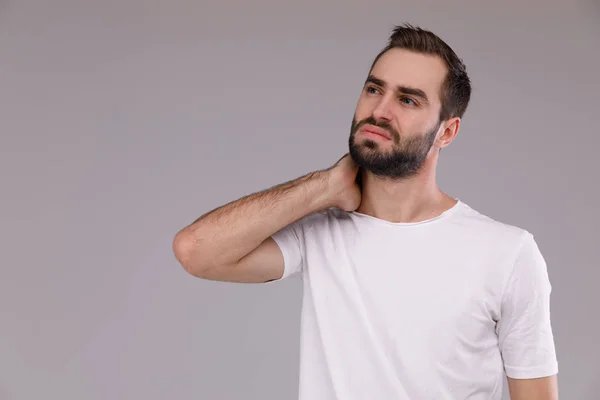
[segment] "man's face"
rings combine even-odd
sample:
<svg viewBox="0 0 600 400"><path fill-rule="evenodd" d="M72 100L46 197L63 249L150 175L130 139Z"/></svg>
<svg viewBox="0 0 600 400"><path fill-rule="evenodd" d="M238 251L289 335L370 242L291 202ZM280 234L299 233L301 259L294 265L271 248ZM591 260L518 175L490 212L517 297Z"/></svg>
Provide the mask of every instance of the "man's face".
<svg viewBox="0 0 600 400"><path fill-rule="evenodd" d="M383 55L372 69L359 98L353 119L349 141L350 154L359 166L379 176L397 179L409 177L418 173L426 159L436 139L440 127L439 114L441 108L440 91L446 72L446 67L442 60L436 57L416 53L401 49L392 49Z"/></svg>

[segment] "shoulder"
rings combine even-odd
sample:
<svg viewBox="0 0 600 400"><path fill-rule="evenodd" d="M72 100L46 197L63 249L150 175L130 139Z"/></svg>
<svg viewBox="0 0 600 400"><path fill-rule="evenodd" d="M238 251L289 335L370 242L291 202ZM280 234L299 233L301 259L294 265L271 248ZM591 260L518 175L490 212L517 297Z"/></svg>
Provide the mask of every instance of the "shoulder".
<svg viewBox="0 0 600 400"><path fill-rule="evenodd" d="M496 247L503 246L516 250L522 246L527 240L532 238L533 234L528 230L522 226L505 222L489 215L481 212L462 202L462 208L456 217L454 225L458 228L462 228L464 232L469 238L476 239L478 243L491 245Z"/></svg>
<svg viewBox="0 0 600 400"><path fill-rule="evenodd" d="M344 211L337 208L330 208L312 213L301 218L292 224L291 225L292 228L299 233L317 232L325 230L329 230L340 224L351 221L350 213Z"/></svg>

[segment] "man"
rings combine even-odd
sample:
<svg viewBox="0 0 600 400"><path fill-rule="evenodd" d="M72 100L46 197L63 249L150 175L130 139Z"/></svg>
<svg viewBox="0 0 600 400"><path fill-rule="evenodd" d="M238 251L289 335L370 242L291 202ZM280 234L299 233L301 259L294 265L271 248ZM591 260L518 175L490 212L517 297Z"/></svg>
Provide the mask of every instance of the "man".
<svg viewBox="0 0 600 400"><path fill-rule="evenodd" d="M395 27L387 45L374 61L357 104L351 128L348 153L331 167L231 202L204 215L177 233L172 247L178 260L191 275L204 279L234 282L270 282L301 273L303 286L300 398L304 400L394 399L399 400L500 400L505 372L512 400L556 400L558 370L549 311L550 284L545 263L531 232L499 222L477 212L467 204L440 191L435 182L438 154L455 139L472 91L465 67L450 47L431 32L408 25Z"/></svg>

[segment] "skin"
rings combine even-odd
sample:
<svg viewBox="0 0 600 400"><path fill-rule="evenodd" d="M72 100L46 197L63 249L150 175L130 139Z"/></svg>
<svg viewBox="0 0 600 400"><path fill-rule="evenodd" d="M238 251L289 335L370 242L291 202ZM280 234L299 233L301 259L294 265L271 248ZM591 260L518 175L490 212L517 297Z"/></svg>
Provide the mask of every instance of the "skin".
<svg viewBox="0 0 600 400"><path fill-rule="evenodd" d="M460 118L438 121L441 105L440 90L447 70L441 59L394 48L382 56L373 69L358 99L349 140L350 152L329 168L312 172L293 180L230 202L206 213L178 232L173 241L173 250L177 259L187 272L198 278L229 282L259 283L281 278L284 268L282 253L270 236L282 228L304 216L329 207L337 207L346 211L355 211L393 222L416 222L434 217L457 204L454 199L440 190L436 183L436 169L440 151L453 141L459 130ZM508 379L511 400L558 400L556 376L537 379ZM389 139L367 133L365 129L380 129ZM397 92L398 85L415 89L407 93ZM361 180L360 186L356 183L357 173Z"/></svg>
<svg viewBox="0 0 600 400"><path fill-rule="evenodd" d="M552 376L535 379L516 379L508 378L509 392L511 400L558 400L559 396L557 376Z"/></svg>

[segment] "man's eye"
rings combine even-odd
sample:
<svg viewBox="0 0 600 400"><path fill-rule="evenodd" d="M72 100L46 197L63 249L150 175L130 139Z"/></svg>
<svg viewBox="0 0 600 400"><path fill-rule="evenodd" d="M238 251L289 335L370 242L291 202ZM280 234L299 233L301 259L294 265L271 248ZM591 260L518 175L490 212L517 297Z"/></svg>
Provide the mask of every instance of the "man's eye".
<svg viewBox="0 0 600 400"><path fill-rule="evenodd" d="M404 104L412 105L416 105L416 102L410 98L406 97L402 97L401 96L400 101L406 103Z"/></svg>
<svg viewBox="0 0 600 400"><path fill-rule="evenodd" d="M366 91L368 92L366 93L374 94L379 92L376 88L372 87L367 87Z"/></svg>

